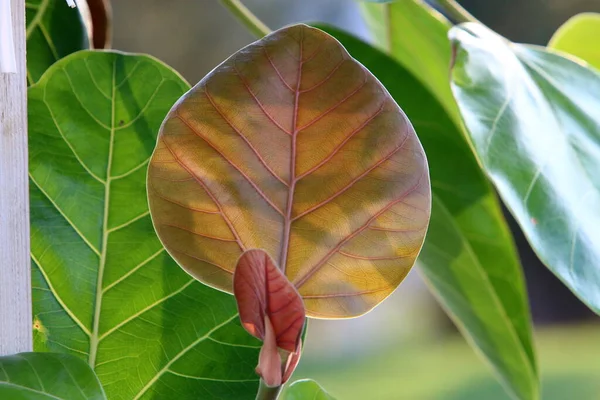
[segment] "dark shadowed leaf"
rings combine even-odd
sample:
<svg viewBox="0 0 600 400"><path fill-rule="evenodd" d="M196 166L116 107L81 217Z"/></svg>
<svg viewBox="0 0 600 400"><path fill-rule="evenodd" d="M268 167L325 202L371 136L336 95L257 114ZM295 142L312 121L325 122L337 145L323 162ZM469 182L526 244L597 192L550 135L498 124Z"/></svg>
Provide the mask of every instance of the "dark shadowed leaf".
<svg viewBox="0 0 600 400"><path fill-rule="evenodd" d="M189 273L214 287L231 292L233 269L240 254L248 248L262 248L273 257L303 297L308 317L345 318L364 314L386 298L400 283L413 265L422 245L430 214L429 174L423 150L409 121L384 88L371 73L353 59L335 39L318 29L297 25L280 30L241 50L215 69L177 103L165 120L149 171L149 201L155 227L166 248Z"/></svg>
<svg viewBox="0 0 600 400"><path fill-rule="evenodd" d="M26 16L27 64L27 77L29 85L37 82L43 73L56 61L76 51L89 48L89 43L87 31L78 9L70 8L65 0L27 0L26 5Z"/></svg>
<svg viewBox="0 0 600 400"><path fill-rule="evenodd" d="M92 370L85 362L74 356L66 354L50 353L21 353L15 355L0 357L0 399L9 400L102 400L106 398L100 383Z"/></svg>
<svg viewBox="0 0 600 400"><path fill-rule="evenodd" d="M33 295L35 349L39 351L62 351L78 356L93 366L110 399L254 399L259 380L254 371L260 344L240 327L234 298L204 286L188 275L168 256L153 230L148 208L145 183L146 171L160 125L170 107L189 87L180 76L158 61L147 56L85 51L68 56L52 66L38 83L28 89Z"/></svg>
<svg viewBox="0 0 600 400"><path fill-rule="evenodd" d="M582 300L596 312L600 312L600 102L600 75L597 71L542 48L511 43L480 25L466 24L453 29L451 35L456 51L456 62L452 74L454 91L476 152L503 199L517 220L540 259Z"/></svg>
<svg viewBox="0 0 600 400"><path fill-rule="evenodd" d="M326 26L325 29L341 41L348 51L376 75L407 114L415 127L429 160L433 198L431 221L426 241L419 258L420 269L434 292L462 332L489 361L511 392L525 399L535 398L538 388L536 365L532 343L531 326L524 281L513 243L492 188L485 178L459 128L435 98L409 71L386 55L346 33Z"/></svg>
<svg viewBox="0 0 600 400"><path fill-rule="evenodd" d="M597 38L600 38L600 14L596 13L583 13L575 16L570 19L558 29L549 42L549 47L555 49L571 54L585 61L597 69L600 69L600 43Z"/></svg>

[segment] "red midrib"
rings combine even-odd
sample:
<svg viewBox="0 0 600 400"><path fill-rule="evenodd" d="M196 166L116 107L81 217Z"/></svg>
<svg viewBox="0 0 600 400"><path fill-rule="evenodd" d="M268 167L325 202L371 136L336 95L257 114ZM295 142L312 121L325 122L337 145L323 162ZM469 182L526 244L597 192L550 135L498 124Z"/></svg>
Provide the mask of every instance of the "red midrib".
<svg viewBox="0 0 600 400"><path fill-rule="evenodd" d="M292 138L290 162L290 173L289 171L290 180L287 203L284 219L284 228L280 261L280 267L284 275L286 274L287 258L289 251L289 243L291 232L291 218L294 192L296 183L295 165L296 163L296 144L298 131L297 126L299 104L300 86L302 77L303 55L303 27L299 30L301 34L299 43L300 45L298 65L298 74L295 91L295 96L292 125Z"/></svg>

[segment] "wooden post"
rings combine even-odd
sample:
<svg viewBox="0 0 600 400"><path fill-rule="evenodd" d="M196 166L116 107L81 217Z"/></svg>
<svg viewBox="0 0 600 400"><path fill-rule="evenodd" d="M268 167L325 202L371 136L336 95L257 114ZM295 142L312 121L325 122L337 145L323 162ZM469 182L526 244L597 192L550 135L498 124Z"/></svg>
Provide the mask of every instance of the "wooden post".
<svg viewBox="0 0 600 400"><path fill-rule="evenodd" d="M28 183L26 78L25 0L0 0L0 4L6 1L10 1L13 43L16 54L16 73L0 73L0 355L10 354L32 350L31 280L30 275L29 208ZM8 2L2 8L8 8Z"/></svg>

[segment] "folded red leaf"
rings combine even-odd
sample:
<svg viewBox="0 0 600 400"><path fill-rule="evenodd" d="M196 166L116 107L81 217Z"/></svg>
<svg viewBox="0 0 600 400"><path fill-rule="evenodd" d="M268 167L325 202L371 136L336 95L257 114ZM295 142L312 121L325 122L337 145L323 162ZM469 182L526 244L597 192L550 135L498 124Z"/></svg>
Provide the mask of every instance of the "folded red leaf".
<svg viewBox="0 0 600 400"><path fill-rule="evenodd" d="M273 328L277 347L291 353L297 352L305 320L305 311L302 299L294 286L280 270L271 258L264 250L253 249L244 252L238 261L233 280L234 291L242 324L247 331L254 336L264 341L266 334L265 316L269 320Z"/></svg>
<svg viewBox="0 0 600 400"><path fill-rule="evenodd" d="M284 369L284 373L282 383L285 383L290 378L292 374L299 362L301 354L302 345L302 341L300 338L296 351L289 356Z"/></svg>

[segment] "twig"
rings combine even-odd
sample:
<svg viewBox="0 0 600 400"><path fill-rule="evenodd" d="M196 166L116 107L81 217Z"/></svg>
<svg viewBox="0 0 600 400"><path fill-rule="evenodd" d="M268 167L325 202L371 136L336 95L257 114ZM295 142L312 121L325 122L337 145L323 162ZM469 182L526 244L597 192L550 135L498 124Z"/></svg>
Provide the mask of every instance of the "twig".
<svg viewBox="0 0 600 400"><path fill-rule="evenodd" d="M259 38L261 38L269 34L272 31L259 19L245 6L241 2L240 0L221 0L222 4L253 34Z"/></svg>

